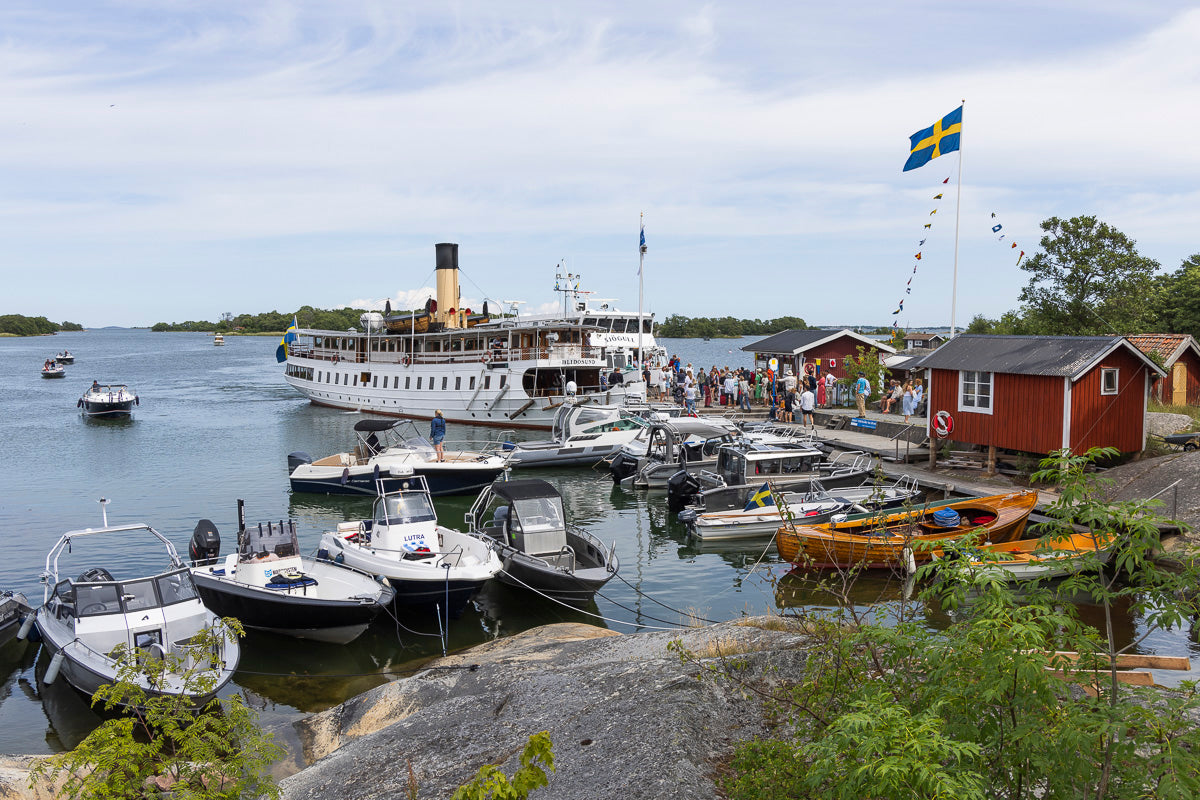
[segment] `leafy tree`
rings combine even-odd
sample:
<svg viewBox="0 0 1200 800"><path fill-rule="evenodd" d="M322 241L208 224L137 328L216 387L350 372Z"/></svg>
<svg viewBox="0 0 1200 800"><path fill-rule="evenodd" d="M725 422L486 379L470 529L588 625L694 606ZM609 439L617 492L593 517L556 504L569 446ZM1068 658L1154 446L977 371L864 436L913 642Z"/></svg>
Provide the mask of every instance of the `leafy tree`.
<svg viewBox="0 0 1200 800"><path fill-rule="evenodd" d="M59 326L43 316L31 317L18 314L11 314L7 315L0 315L0 333L6 333L21 336L31 336L51 334L58 331Z"/></svg>
<svg viewBox="0 0 1200 800"><path fill-rule="evenodd" d="M237 694L226 700L214 698L198 713L186 695L178 694L148 696L138 682L151 665L134 650L124 649L116 683L99 688L91 701L112 715L128 708L129 712L106 720L73 750L35 763L29 785L66 776L63 793L74 800L100 800L104 798L142 798L160 796L160 789L173 797L200 800L252 797L278 798L279 792L270 774L270 764L284 752L256 723L256 715ZM212 691L214 682L205 659L188 668L176 654L167 654L158 667L183 676L182 684L191 692L204 693ZM240 636L243 628L234 620L225 620L195 636L192 643L195 652L207 652L217 647L228 629Z"/></svg>
<svg viewBox="0 0 1200 800"><path fill-rule="evenodd" d="M520 758L521 765L510 780L496 765L484 765L470 782L457 790L450 800L525 800L533 790L547 786L549 779L544 768L554 771L554 760L549 732L543 731L530 736Z"/></svg>
<svg viewBox="0 0 1200 800"><path fill-rule="evenodd" d="M60 324L60 329L64 331L83 331L84 329L82 325L74 322L65 321Z"/></svg>
<svg viewBox="0 0 1200 800"><path fill-rule="evenodd" d="M1020 268L1032 276L1019 297L1025 305L1026 316L1039 334L1066 335L1130 334L1144 331L1152 319L1146 299L1151 292L1158 263L1139 254L1132 239L1093 216L1079 216L1064 220L1054 216L1042 222L1041 227L1047 234L1039 241L1042 251L1022 263Z"/></svg>
<svg viewBox="0 0 1200 800"><path fill-rule="evenodd" d="M877 351L858 344L856 348L857 355L846 355L841 358L846 377L838 383L851 388L857 379L857 372L863 372L871 387L871 391L867 399L878 396L886 369L879 358Z"/></svg>
<svg viewBox="0 0 1200 800"><path fill-rule="evenodd" d="M1200 337L1200 254L1195 254L1184 260L1178 270L1168 275L1160 276L1157 282L1154 304L1158 319L1155 332L1185 333Z"/></svg>

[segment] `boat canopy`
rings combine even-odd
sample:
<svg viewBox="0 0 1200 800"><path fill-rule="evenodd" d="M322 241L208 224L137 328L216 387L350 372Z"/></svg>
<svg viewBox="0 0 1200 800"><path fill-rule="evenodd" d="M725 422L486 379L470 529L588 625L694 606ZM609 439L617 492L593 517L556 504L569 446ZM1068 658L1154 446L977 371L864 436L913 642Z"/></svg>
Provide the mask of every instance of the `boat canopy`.
<svg viewBox="0 0 1200 800"><path fill-rule="evenodd" d="M510 501L548 497L560 497L559 491L550 483L540 479L522 479L493 483L492 490L497 496Z"/></svg>
<svg viewBox="0 0 1200 800"><path fill-rule="evenodd" d="M361 432L379 432L388 430L402 422L398 420L376 419L366 419L355 423L354 430Z"/></svg>

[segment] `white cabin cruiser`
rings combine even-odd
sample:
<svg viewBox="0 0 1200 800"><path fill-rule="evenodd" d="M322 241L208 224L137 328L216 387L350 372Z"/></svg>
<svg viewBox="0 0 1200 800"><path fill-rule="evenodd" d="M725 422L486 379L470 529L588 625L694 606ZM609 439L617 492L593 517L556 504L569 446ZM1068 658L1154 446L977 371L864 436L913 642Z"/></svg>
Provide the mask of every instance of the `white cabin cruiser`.
<svg viewBox="0 0 1200 800"><path fill-rule="evenodd" d="M211 520L199 520L189 546L193 579L206 606L222 617L236 617L246 627L317 641L344 644L356 639L394 598L392 588L372 575L323 560L301 556L293 520L246 529L242 501L238 501L237 551L220 559L220 535Z"/></svg>
<svg viewBox="0 0 1200 800"><path fill-rule="evenodd" d="M91 697L100 686L116 682L123 654L131 653L145 668L139 671L138 684L148 694L183 694L199 704L213 696L231 679L240 659L239 641L202 602L190 573L167 538L146 524L105 526L71 531L62 535L48 553L42 579L46 589L44 603L34 618L46 647L54 654L43 681L49 685L61 674L76 689ZM116 579L106 568L92 567L75 578L61 577L59 560L76 543L95 537L128 537L147 534L166 550L169 562L163 570L133 577ZM216 628L219 644L215 650L201 649L193 642L199 632ZM184 671L195 670L204 685L201 691L195 682L189 684L184 673L168 671L174 659L167 659L168 654L178 659Z"/></svg>
<svg viewBox="0 0 1200 800"><path fill-rule="evenodd" d="M623 406L568 403L558 409L552 425L552 439L505 444L508 462L514 467L589 466L610 456L632 441L650 424L649 420Z"/></svg>
<svg viewBox="0 0 1200 800"><path fill-rule="evenodd" d="M286 347L286 381L315 404L392 416L430 420L439 408L447 421L493 426L549 429L555 411L570 395L605 403L622 402L625 397L645 398L645 387L639 372L616 370L609 364L607 347L598 343L599 328L580 318L526 320L518 316L492 319L486 304L480 314L461 308L458 284L458 244L436 244L437 300L431 298L422 312L400 314L368 312L361 317L362 332L299 329ZM600 373L610 371L621 375L621 382L603 387Z"/></svg>
<svg viewBox="0 0 1200 800"><path fill-rule="evenodd" d="M292 491L337 494L377 495L378 481L383 480L383 492L392 491L414 474L424 477L433 496L472 494L489 485L504 473L508 466L507 458L497 454L500 443L481 451L454 449L444 445L444 461L438 461L434 447L418 432L415 424L408 420L364 419L354 425L357 442L354 450L314 460L305 452L293 452L288 457Z"/></svg>
<svg viewBox="0 0 1200 800"><path fill-rule="evenodd" d="M395 603L400 606L439 606L443 615L458 616L484 583L496 575L502 566L496 554L480 539L439 525L428 487L423 476L412 475L393 491L382 493L375 500L371 519L338 524L337 530L322 534L317 557L386 578L395 591Z"/></svg>

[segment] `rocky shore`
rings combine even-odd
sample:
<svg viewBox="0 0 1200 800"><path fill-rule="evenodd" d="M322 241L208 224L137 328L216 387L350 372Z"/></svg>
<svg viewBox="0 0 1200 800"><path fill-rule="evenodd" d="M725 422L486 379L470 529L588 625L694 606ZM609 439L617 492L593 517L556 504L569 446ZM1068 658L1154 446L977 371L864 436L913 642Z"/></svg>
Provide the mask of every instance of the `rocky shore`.
<svg viewBox="0 0 1200 800"><path fill-rule="evenodd" d="M745 680L771 682L804 661L808 641L798 621L773 617L747 619L704 628L624 635L580 624L556 624L528 631L432 663L420 674L388 684L296 724L308 767L280 783L287 799L335 797L354 800L405 796L410 765L423 798L446 798L485 764L496 763L511 775L529 735L545 729L552 738L556 770L542 796L560 799L647 798L686 800L715 797L713 775L737 742L766 732L760 703L727 683L701 678L702 667L684 662L668 646L673 640L701 658L736 657Z"/></svg>

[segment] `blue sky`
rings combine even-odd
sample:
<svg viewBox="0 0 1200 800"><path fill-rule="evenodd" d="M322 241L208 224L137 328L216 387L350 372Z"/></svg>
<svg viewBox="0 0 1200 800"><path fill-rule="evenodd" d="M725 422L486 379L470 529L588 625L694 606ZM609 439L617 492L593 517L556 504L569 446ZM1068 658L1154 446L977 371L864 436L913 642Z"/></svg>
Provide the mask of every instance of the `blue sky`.
<svg viewBox="0 0 1200 800"><path fill-rule="evenodd" d="M1014 308L1026 279L1007 243L1033 254L1045 217L1096 214L1137 240L1141 252L1171 271L1200 247L1195 231L1200 212L1200 10L1181 2L1021 2L697 3L337 2L8 2L0 6L0 310L101 325L137 325L313 305L422 302L430 290L436 241L459 242L464 298L552 303L555 265L561 260L599 295L636 309L638 213L647 215L646 306L659 315L803 316L810 324L889 323L901 296L910 326L948 325L954 236L955 153L903 174L909 137L966 99L957 322ZM920 238L928 238L910 295L903 294ZM995 241L993 212L1010 238Z"/></svg>

